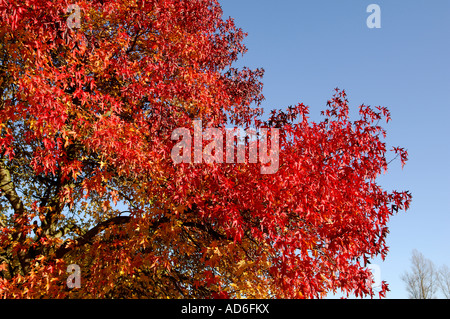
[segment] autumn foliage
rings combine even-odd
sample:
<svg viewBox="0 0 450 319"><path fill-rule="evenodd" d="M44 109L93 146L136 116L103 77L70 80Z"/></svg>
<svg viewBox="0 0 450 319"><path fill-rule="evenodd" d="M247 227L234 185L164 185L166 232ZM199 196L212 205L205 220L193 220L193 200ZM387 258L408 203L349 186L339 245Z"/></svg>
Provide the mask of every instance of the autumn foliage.
<svg viewBox="0 0 450 319"><path fill-rule="evenodd" d="M367 263L376 256L386 256L387 223L392 213L408 208L411 197L408 192L384 191L375 179L387 170L385 131L378 123L391 120L386 107L360 106L358 120L351 120L345 91L336 89L325 110L321 123L309 120L307 106L299 104L282 111L273 111L267 121L261 121L262 70L236 69L231 65L246 49L242 42L245 35L231 20L223 20L220 5L214 0L151 0L79 1L80 28L68 28L70 0L0 0L0 190L0 296L8 298L275 298L315 298L339 290L359 296L373 295ZM261 163L174 163L170 156L174 143L170 134L179 127L193 129L192 121L202 119L203 126L223 129L232 125L237 127L280 128L279 170L273 174L260 174ZM78 264L81 269L81 288L69 289L66 284L68 264ZM407 154L402 148L394 148L404 164ZM383 283L381 295L388 287Z"/></svg>

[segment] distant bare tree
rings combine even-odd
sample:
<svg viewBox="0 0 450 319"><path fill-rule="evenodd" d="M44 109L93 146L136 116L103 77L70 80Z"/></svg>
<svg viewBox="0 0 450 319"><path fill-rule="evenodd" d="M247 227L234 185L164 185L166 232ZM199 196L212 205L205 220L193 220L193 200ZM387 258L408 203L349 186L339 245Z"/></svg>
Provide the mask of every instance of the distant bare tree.
<svg viewBox="0 0 450 319"><path fill-rule="evenodd" d="M402 276L402 280L406 283L408 292L411 299L432 299L436 297L435 293L436 293L438 286L438 275L435 269L433 262L424 257L422 253L418 252L417 250L413 250L412 255L411 261L412 263L411 268L411 272L407 272Z"/></svg>
<svg viewBox="0 0 450 319"><path fill-rule="evenodd" d="M438 275L438 284L441 292L446 299L450 299L450 268L446 265L444 265L439 268Z"/></svg>

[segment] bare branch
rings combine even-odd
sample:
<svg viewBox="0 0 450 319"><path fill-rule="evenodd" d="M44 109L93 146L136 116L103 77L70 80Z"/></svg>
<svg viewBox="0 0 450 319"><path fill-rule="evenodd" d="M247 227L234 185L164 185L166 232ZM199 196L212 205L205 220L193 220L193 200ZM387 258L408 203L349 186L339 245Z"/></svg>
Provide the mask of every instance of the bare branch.
<svg viewBox="0 0 450 319"><path fill-rule="evenodd" d="M437 286L436 281L437 278L434 264L429 260L423 256L424 255L416 250L414 250L412 254L411 262L412 262L411 272L407 272L402 276L402 280L406 283L407 287L406 288L409 293L410 299L431 299L435 298L435 294Z"/></svg>

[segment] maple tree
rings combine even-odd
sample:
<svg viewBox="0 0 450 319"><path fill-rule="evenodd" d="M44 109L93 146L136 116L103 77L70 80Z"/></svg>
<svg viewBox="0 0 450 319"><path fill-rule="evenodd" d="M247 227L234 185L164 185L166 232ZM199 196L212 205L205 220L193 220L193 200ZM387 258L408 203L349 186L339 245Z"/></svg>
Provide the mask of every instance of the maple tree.
<svg viewBox="0 0 450 319"><path fill-rule="evenodd" d="M318 123L309 120L307 106L300 104L272 113L267 121L261 121L262 70L236 69L232 65L246 49L242 42L245 35L230 19L224 21L220 5L215 0L152 0L78 1L81 24L75 28L68 28L68 0L0 0L0 141L1 151L0 174L0 296L8 298L102 298L121 297L178 298L182 297L219 298L314 298L339 290L359 296L373 295L367 263L375 256L386 256L387 221L394 212L408 208L411 198L408 192L384 191L375 179L387 169L385 132L378 122L391 119L386 107L360 106L358 120L351 120L345 91L337 89ZM230 125L280 129L279 170L273 174L260 174L261 163L174 163L170 156L174 143L170 134L179 127L193 129L193 121L200 119L205 127L224 128ZM66 284L68 264L78 264L81 270L81 288L69 289ZM402 148L394 148L404 165L408 153ZM381 296L388 287L383 282Z"/></svg>

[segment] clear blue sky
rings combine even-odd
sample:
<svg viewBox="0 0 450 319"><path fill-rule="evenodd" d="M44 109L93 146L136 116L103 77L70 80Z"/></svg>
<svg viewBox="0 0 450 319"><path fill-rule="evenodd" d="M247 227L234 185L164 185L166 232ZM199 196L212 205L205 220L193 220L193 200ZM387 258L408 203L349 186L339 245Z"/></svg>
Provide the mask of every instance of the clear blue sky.
<svg viewBox="0 0 450 319"><path fill-rule="evenodd" d="M245 42L249 51L236 66L263 67L266 72L263 80L265 100L263 106L267 113L274 108L282 108L301 102L309 105L313 120L320 120L319 114L336 87L346 90L351 107L355 110L361 103L387 106L391 110L392 120L387 126L387 146L402 146L408 149L409 161L402 171L399 160L391 163L387 174L378 180L388 190L410 190L413 196L411 208L392 217L387 241L390 251L385 261L375 260L381 269L381 278L390 284L389 298L408 298L404 284L400 278L401 274L410 267L411 250L417 249L437 265L450 264L450 167L449 163L450 111L450 0L391 1L321 0L312 1L294 0L219 0L224 11L224 17L233 17L237 25L249 34ZM368 5L374 3L381 7L381 29L369 29L366 24Z"/></svg>

